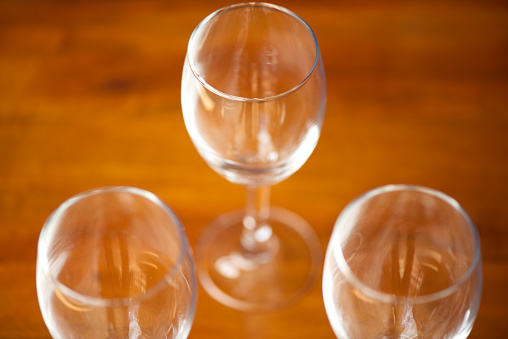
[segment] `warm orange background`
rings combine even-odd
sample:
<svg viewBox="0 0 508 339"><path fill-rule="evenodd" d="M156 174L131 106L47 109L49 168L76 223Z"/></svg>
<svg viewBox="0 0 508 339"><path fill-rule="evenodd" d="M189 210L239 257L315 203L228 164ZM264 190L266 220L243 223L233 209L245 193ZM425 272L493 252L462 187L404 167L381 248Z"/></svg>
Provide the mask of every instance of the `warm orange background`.
<svg viewBox="0 0 508 339"><path fill-rule="evenodd" d="M83 190L106 185L133 185L152 191L168 203L182 219L192 245L208 222L219 214L242 206L243 190L215 174L197 154L185 130L180 105L180 79L187 41L194 27L208 14L232 1L45 1L5 0L0 3L0 338L50 338L38 309L35 286L35 264L37 237L46 218L63 200ZM328 105L322 136L314 154L299 172L273 189L273 203L296 211L312 224L325 248L336 218L347 202L366 190L388 183L412 183L434 187L456 198L472 216L481 236L484 264L484 291L481 307L471 338L505 338L508 328L508 2L481 0L472 1L432 0L396 1L284 1L277 2L295 11L313 27L320 41L328 83ZM189 338L333 338L323 307L319 281L307 296L289 308L274 313L248 314L235 311L216 303L200 288L197 315Z"/></svg>

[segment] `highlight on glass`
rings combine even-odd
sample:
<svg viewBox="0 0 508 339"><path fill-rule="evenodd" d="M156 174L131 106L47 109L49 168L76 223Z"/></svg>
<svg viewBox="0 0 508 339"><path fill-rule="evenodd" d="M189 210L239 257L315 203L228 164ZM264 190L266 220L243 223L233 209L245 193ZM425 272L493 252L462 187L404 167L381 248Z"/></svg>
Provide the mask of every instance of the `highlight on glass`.
<svg viewBox="0 0 508 339"><path fill-rule="evenodd" d="M247 192L245 208L220 216L205 229L195 248L198 273L201 283L210 295L228 306L243 310L273 309L285 306L295 300L309 288L319 274L322 252L315 233L307 222L293 212L270 206L270 186L288 178L305 163L313 151L319 138L325 111L326 91L324 69L316 36L307 23L288 9L273 4L250 2L226 7L211 14L196 27L190 38L183 70L181 95L183 115L188 132L198 152L210 167L230 182L244 186ZM296 263L302 270L294 270Z"/></svg>
<svg viewBox="0 0 508 339"><path fill-rule="evenodd" d="M350 203L338 217L327 248L322 284L324 303L329 320L338 339L369 338L452 338L456 339L467 338L471 330L479 308L482 285L482 268L479 237L476 228L468 215L454 199L438 191L426 187L406 185L388 185L368 192Z"/></svg>
<svg viewBox="0 0 508 339"><path fill-rule="evenodd" d="M43 226L38 243L36 280L39 304L45 322L53 338L187 338L193 321L197 300L196 278L191 250L183 227L173 211L152 193L134 187L107 187L81 193L67 200L54 211Z"/></svg>

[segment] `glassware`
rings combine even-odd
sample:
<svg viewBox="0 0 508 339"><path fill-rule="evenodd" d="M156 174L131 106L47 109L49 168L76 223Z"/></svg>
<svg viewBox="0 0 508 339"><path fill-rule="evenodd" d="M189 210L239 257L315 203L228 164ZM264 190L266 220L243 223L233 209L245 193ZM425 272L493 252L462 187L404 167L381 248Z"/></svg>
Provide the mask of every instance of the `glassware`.
<svg viewBox="0 0 508 339"><path fill-rule="evenodd" d="M326 253L322 284L324 301L328 317L336 336L341 339L364 338L466 338L471 330L479 307L482 284L482 274L479 236L475 227L466 213L455 200L440 192L425 187L405 185L389 185L371 191L361 196L348 205L340 215L335 225Z"/></svg>
<svg viewBox="0 0 508 339"><path fill-rule="evenodd" d="M304 164L314 149L319 137L325 110L326 88L323 66L316 37L310 27L297 15L282 7L264 3L243 3L224 8L212 13L197 26L189 41L182 79L182 109L187 130L198 152L214 170L231 182L247 187L246 209L228 213L219 217L206 229L195 248L198 275L203 286L214 298L231 307L243 310L273 309L284 306L294 300L310 286L318 274L322 253L316 234L303 219L288 210L272 207L269 202L270 186L287 178Z"/></svg>
<svg viewBox="0 0 508 339"><path fill-rule="evenodd" d="M187 338L193 321L197 299L196 279L191 251L182 226L174 213L156 196L146 191L130 187L108 187L84 192L67 200L55 210L45 223L39 238L37 260L37 292L41 311L46 324L53 338Z"/></svg>

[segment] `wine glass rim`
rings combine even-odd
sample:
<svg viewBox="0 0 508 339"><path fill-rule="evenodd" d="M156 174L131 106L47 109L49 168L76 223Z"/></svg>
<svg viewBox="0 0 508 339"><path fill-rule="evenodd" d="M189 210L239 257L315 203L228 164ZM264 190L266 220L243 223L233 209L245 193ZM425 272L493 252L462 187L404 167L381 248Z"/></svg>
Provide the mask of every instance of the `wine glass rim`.
<svg viewBox="0 0 508 339"><path fill-rule="evenodd" d="M232 101L254 103L268 102L280 99L287 96L296 91L304 85L315 71L319 62L320 56L320 51L318 41L316 36L310 25L295 13L284 7L264 2L246 2L244 3L234 4L217 10L209 15L198 24L192 33L188 43L188 51L192 49L194 41L194 39L201 27L205 25L213 19L221 15L230 11L247 7L262 7L286 14L300 22L310 33L314 42L315 48L315 57L311 69L300 82L291 88L283 92L271 96L263 97L256 97L252 98L233 95L219 90L207 82L198 72L193 62L192 58L189 58L189 53L187 53L185 60L189 65L189 67L196 79L207 89L218 96Z"/></svg>
<svg viewBox="0 0 508 339"><path fill-rule="evenodd" d="M49 277L52 282L55 286L56 293L60 293L68 296L88 306L102 307L123 306L130 304L132 300L149 298L157 293L167 285L177 273L184 260L189 248L188 241L182 223L172 209L167 205L156 195L146 190L129 186L106 186L85 191L77 194L67 199L54 210L47 219L43 226L39 237L37 253L37 264ZM177 258L174 263L160 279L154 284L145 290L133 296L118 298L103 298L84 294L76 291L60 281L50 270L47 244L44 240L52 235L53 230L51 226L55 223L68 208L85 198L104 193L126 193L144 198L157 205L163 209L175 223L181 243L180 249Z"/></svg>
<svg viewBox="0 0 508 339"><path fill-rule="evenodd" d="M343 272L346 279L359 290L371 299L387 303L394 303L401 304L406 303L408 299L413 300L411 304L421 304L435 301L446 297L452 294L459 289L461 285L465 283L474 272L481 261L481 253L479 236L478 231L469 215L455 199L440 191L423 186L407 184L390 184L373 189L362 194L349 203L340 214L335 224L338 230L345 217L350 213L352 209L362 202L376 196L384 193L410 191L418 192L432 196L442 200L447 203L460 213L465 220L471 231L474 239L474 257L469 266L467 271L451 286L436 292L419 296L412 298L379 291L367 285L353 273L344 256L341 246L336 247L333 254L337 261L339 269Z"/></svg>

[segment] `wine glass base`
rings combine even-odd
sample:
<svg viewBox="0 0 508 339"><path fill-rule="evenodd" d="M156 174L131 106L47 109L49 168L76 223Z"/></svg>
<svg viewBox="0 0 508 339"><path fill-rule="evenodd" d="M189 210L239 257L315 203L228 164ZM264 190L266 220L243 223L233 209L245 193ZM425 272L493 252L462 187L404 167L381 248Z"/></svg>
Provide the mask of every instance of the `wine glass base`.
<svg viewBox="0 0 508 339"><path fill-rule="evenodd" d="M309 224L299 216L285 209L275 207L271 207L268 223L272 229L273 253L265 258L252 258L243 254L240 242L242 231L242 221L245 214L244 210L237 210L220 216L209 225L198 240L195 250L198 275L200 281L205 290L216 300L230 307L244 311L274 310L287 306L296 300L310 288L315 281L318 275L322 257L322 251L318 238Z"/></svg>

